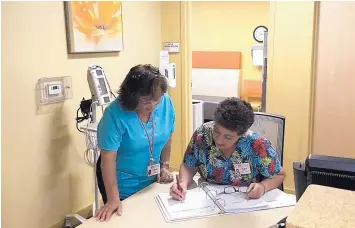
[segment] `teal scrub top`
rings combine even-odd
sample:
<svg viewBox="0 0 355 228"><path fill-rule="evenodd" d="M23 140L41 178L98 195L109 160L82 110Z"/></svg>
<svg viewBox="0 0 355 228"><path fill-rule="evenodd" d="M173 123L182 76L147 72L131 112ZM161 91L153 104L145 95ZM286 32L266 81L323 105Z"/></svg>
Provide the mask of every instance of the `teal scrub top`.
<svg viewBox="0 0 355 228"><path fill-rule="evenodd" d="M127 111L122 108L117 98L107 106L101 119L98 125L97 132L98 147L102 150L117 152L116 161L116 172L118 188L120 194L120 198L124 199L155 182L157 177L155 176L148 177L147 173L147 169L149 165L150 153L147 137L136 112ZM165 93L152 112L152 117L147 123L143 123L149 135L152 140L152 118L154 118L154 140L153 153L154 163L159 163L161 152L174 130L175 114L173 105L170 97Z"/></svg>

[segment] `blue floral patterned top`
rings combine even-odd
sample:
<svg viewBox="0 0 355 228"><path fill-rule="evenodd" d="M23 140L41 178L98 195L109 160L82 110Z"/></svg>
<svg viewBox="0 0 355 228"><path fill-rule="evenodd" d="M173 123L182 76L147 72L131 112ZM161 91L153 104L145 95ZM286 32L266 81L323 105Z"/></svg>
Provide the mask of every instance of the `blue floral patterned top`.
<svg viewBox="0 0 355 228"><path fill-rule="evenodd" d="M247 186L252 182L256 182L257 175L260 174L267 178L271 178L277 175L280 171L281 167L280 160L277 153L271 145L270 141L261 136L257 133L249 131L239 138L235 150L230 158L226 158L222 152L216 147L212 135L214 122L212 121L204 124L195 131L188 146L184 156L184 164L188 167L198 167L198 171L203 178L210 182L221 184L239 186ZM240 167L246 165L249 167L247 172L240 172Z"/></svg>

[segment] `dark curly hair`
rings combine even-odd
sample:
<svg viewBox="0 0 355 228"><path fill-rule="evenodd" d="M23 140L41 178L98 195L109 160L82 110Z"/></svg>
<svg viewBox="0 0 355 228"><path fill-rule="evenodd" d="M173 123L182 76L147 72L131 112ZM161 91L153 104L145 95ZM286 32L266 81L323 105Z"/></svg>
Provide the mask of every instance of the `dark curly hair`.
<svg viewBox="0 0 355 228"><path fill-rule="evenodd" d="M154 98L165 92L166 94L168 86L166 78L159 72L159 69L149 64L145 65L137 65L131 68L129 72L122 83L118 92L119 96L119 102L123 108L129 111L133 111L138 107L140 96L149 96L152 98Z"/></svg>
<svg viewBox="0 0 355 228"><path fill-rule="evenodd" d="M251 127L254 122L254 112L249 102L247 102L238 98L232 97L233 98L228 98L222 101L218 106L215 112L215 122L225 128L231 131L236 132L239 136L245 134L250 127Z"/></svg>

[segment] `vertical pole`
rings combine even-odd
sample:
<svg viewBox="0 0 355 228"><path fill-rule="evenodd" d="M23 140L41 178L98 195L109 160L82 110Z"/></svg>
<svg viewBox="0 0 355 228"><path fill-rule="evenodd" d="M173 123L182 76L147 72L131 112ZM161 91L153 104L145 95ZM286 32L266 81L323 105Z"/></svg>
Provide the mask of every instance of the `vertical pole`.
<svg viewBox="0 0 355 228"><path fill-rule="evenodd" d="M93 155L94 165L93 169L94 175L94 183L95 199L93 207L93 217L95 213L99 208L99 193L98 184L96 176L96 165L98 158L98 148L92 148L94 152ZM92 107L92 112L91 123L96 123L97 107L97 100L96 102L93 98L91 109ZM88 136L86 137L92 137L91 141L92 140L98 140L96 139L97 135L97 130L95 133L91 132L88 132ZM93 146L97 145L95 144L97 143L93 143Z"/></svg>
<svg viewBox="0 0 355 228"><path fill-rule="evenodd" d="M266 112L266 99L267 81L267 49L268 41L267 43L268 31L264 32L263 53L263 58L262 75L262 93L261 110L262 112Z"/></svg>
<svg viewBox="0 0 355 228"><path fill-rule="evenodd" d="M96 113L97 108L96 110L97 103L96 103L97 101L93 99L92 100L91 108L92 114L91 119L91 123L95 123L96 122L96 118L97 112Z"/></svg>
<svg viewBox="0 0 355 228"><path fill-rule="evenodd" d="M96 176L96 165L98 158L98 150L97 148L93 148L94 152L93 154L94 160L94 165L93 169L94 173L94 180L95 196L95 200L93 208L93 217L95 213L99 208L99 193L98 184ZM97 138L97 131L95 135Z"/></svg>

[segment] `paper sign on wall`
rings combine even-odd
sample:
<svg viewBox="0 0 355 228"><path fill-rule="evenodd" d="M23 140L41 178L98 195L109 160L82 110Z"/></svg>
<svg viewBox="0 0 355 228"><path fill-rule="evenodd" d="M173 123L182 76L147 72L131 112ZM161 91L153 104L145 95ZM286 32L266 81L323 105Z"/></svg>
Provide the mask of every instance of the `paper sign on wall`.
<svg viewBox="0 0 355 228"><path fill-rule="evenodd" d="M167 51L163 50L165 51L160 51L159 62L159 68L160 72L163 72L164 66L168 64L169 64L169 55L168 51Z"/></svg>
<svg viewBox="0 0 355 228"><path fill-rule="evenodd" d="M170 53L179 53L179 49L180 45L178 42L165 42L163 45L165 51L168 51Z"/></svg>
<svg viewBox="0 0 355 228"><path fill-rule="evenodd" d="M256 66L262 66L264 63L263 50L253 50L252 56L253 60L253 65Z"/></svg>
<svg viewBox="0 0 355 228"><path fill-rule="evenodd" d="M263 45L257 44L258 45L253 45L251 49L252 63L255 66L263 66L264 62L264 56L263 49Z"/></svg>

